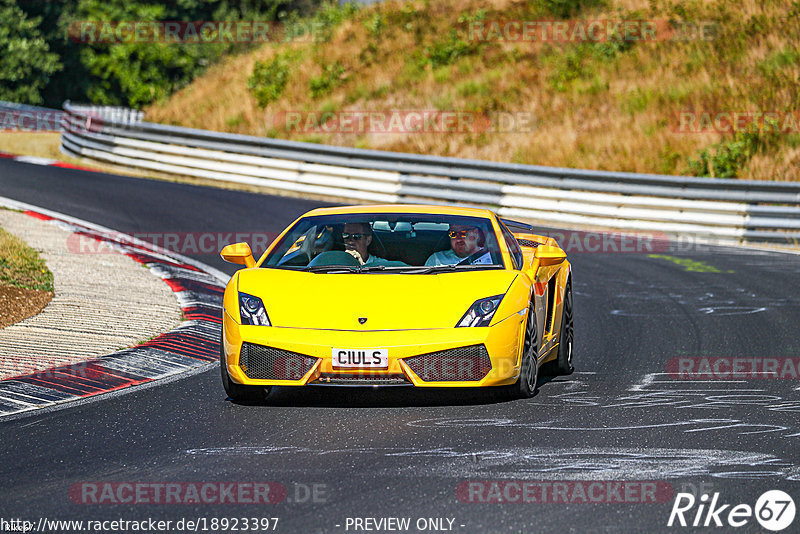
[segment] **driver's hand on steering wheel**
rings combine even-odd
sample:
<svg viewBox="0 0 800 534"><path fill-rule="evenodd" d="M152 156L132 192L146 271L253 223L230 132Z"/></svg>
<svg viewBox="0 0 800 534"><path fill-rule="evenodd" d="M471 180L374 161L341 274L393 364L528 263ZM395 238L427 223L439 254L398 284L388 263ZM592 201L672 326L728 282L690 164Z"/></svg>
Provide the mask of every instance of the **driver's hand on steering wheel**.
<svg viewBox="0 0 800 534"><path fill-rule="evenodd" d="M348 249L344 251L352 256L361 264L359 265L364 265L365 263L361 255L357 250L352 249Z"/></svg>

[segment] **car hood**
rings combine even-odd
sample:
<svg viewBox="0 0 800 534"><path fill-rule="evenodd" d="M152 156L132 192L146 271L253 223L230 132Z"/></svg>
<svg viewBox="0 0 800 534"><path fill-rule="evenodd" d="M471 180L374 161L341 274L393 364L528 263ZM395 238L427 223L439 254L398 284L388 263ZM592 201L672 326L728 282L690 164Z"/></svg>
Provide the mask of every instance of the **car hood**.
<svg viewBox="0 0 800 534"><path fill-rule="evenodd" d="M341 330L393 330L443 328L453 328L477 299L506 293L516 275L512 270L487 270L432 274L320 274L287 270L255 268L239 271L238 290L261 298L273 326ZM366 318L365 324L360 324L359 318ZM495 319L501 318L502 306Z"/></svg>

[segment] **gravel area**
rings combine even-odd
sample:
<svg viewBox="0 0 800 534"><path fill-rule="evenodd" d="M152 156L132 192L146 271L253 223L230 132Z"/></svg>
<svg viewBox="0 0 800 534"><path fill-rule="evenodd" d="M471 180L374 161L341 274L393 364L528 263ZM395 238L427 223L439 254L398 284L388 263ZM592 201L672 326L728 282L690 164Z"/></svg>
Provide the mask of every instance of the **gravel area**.
<svg viewBox="0 0 800 534"><path fill-rule="evenodd" d="M16 323L22 320L37 314L47 305L53 296L51 292L25 288L21 288L5 285L0 285L0 329Z"/></svg>
<svg viewBox="0 0 800 534"><path fill-rule="evenodd" d="M143 266L130 258L107 247L90 247L103 253L78 253L71 244L78 240L67 241L71 234L58 226L18 212L0 209L0 224L6 231L19 237L39 252L53 274L55 295L41 313L0 330L0 380L57 366L81 362L134 345L170 330L180 323L181 315L180 307L169 286Z"/></svg>

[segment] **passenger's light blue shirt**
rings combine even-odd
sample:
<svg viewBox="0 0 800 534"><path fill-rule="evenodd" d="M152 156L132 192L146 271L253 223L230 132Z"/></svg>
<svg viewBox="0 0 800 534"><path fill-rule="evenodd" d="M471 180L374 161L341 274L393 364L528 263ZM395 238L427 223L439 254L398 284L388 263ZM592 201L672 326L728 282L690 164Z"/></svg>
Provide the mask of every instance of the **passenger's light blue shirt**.
<svg viewBox="0 0 800 534"><path fill-rule="evenodd" d="M465 259L464 257L460 257L451 249L440 251L433 254L428 258L425 264L427 266L455 265ZM490 252L487 251L484 255L472 261L472 264L483 264L492 265L493 261Z"/></svg>
<svg viewBox="0 0 800 534"><path fill-rule="evenodd" d="M447 250L436 252L429 257L425 263L426 266L431 266L454 265L464 259L453 252L451 248Z"/></svg>

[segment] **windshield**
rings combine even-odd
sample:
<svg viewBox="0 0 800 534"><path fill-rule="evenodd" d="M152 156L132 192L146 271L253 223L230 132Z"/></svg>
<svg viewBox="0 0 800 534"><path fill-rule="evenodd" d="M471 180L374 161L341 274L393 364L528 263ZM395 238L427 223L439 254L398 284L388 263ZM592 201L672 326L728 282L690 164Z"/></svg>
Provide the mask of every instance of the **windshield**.
<svg viewBox="0 0 800 534"><path fill-rule="evenodd" d="M382 213L370 214L361 213L306 217L297 222L271 251L261 266L322 272L385 272L426 273L457 270L504 268L502 256L492 224L489 218L447 215Z"/></svg>

